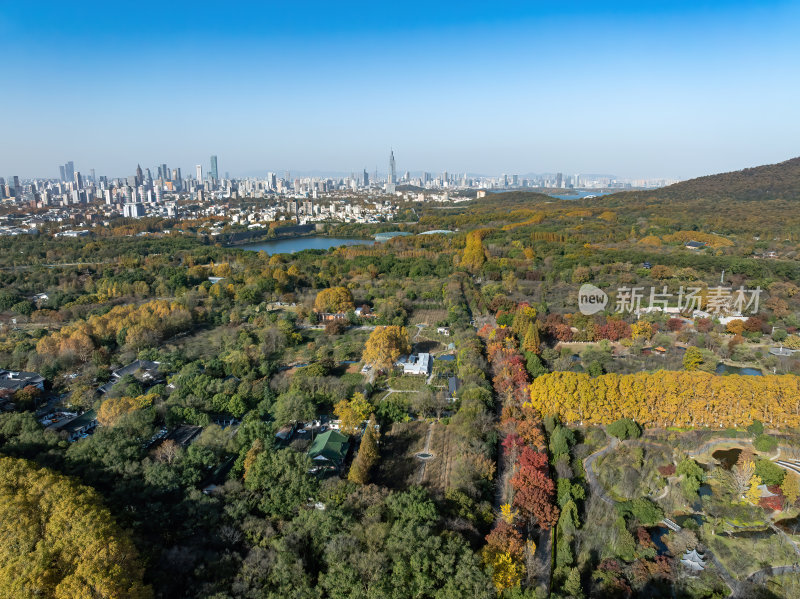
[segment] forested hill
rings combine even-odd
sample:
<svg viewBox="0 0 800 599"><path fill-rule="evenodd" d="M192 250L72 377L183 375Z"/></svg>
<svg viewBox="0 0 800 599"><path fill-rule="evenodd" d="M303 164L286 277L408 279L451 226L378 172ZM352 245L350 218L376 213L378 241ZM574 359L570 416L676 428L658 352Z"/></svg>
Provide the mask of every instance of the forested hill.
<svg viewBox="0 0 800 599"><path fill-rule="evenodd" d="M624 192L608 196L603 200L612 203L623 203L631 199L636 200L642 199L682 201L696 199L750 201L777 200L800 200L800 156L780 163L749 168L737 171L706 176L685 181L653 191L642 191Z"/></svg>

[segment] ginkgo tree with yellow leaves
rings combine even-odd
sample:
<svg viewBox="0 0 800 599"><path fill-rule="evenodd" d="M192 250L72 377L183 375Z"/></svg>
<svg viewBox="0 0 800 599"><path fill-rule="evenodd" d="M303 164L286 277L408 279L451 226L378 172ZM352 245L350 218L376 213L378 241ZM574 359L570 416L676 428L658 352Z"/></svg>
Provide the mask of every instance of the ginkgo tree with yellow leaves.
<svg viewBox="0 0 800 599"><path fill-rule="evenodd" d="M720 376L698 371L658 371L653 373L643 372L628 375L608 374L592 377L585 373L557 372L537 377L529 387L530 406L541 413L558 415L565 422L591 424L609 424L620 417L630 418L641 425L650 426L712 427L721 428L744 426L757 419L774 427L796 427L800 425L800 377L792 375L777 375L761 377L732 375Z"/></svg>
<svg viewBox="0 0 800 599"><path fill-rule="evenodd" d="M362 357L363 361L367 364L371 364L377 370L392 368L401 356L411 352L411 344L408 330L404 327L392 325L374 328L368 339Z"/></svg>
<svg viewBox="0 0 800 599"><path fill-rule="evenodd" d="M144 569L131 539L116 523L96 492L70 479L34 465L24 460L0 457L0 582L0 596L4 599L30 599L34 597L65 599L151 599L152 589L142 582Z"/></svg>

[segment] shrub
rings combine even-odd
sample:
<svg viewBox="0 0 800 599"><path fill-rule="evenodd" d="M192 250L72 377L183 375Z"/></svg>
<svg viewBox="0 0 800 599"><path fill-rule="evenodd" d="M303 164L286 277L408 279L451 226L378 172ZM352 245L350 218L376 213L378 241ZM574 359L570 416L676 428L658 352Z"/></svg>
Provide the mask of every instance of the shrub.
<svg viewBox="0 0 800 599"><path fill-rule="evenodd" d="M769 435L765 434L759 434L755 439L753 443L754 448L758 451L768 453L775 451L777 447L777 439Z"/></svg>

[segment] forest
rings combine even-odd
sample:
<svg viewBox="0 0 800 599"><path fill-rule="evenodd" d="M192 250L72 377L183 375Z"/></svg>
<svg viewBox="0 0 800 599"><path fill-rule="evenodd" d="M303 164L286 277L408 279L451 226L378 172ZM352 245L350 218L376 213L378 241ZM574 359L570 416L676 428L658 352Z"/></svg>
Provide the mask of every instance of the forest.
<svg viewBox="0 0 800 599"><path fill-rule="evenodd" d="M40 234L0 239L0 527L6 542L0 550L0 594L9 597L172 597L511 598L797 596L797 574L771 572L747 551L750 539L776 566L794 564L800 455L800 286L800 229L792 191L799 166L794 162L688 182L653 192L623 192L591 200L560 200L538 193L512 192L451 204L432 202L400 206L416 219L395 226L411 235L380 242L368 241L387 225L328 223L324 234L364 237L363 245L271 255L223 245L204 221L120 220L77 239ZM648 310L616 310L622 289L635 287L660 293L673 298L696 288L697 311L668 304ZM718 288L761 290L757 312L715 311L709 300ZM578 309L578 289L586 283L609 294L606 308L589 316ZM717 560L695 573L681 559L693 550ZM450 234L417 235L433 228Z"/></svg>

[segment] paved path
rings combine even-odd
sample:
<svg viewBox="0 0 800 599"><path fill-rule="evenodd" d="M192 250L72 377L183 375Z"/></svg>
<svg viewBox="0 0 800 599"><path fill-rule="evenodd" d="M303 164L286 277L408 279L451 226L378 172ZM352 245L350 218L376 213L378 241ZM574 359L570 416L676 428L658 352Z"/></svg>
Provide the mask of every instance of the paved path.
<svg viewBox="0 0 800 599"><path fill-rule="evenodd" d="M609 444L584 459L583 464L592 493L599 497L601 500L610 505L615 505L615 500L608 495L605 489L599 482L594 471L593 466L594 462L599 458L605 455L617 447L619 440L615 437L611 437Z"/></svg>
<svg viewBox="0 0 800 599"><path fill-rule="evenodd" d="M768 567L757 571L748 576L746 580L753 582L759 582L762 578L794 572L800 572L800 564L793 564L795 565L777 566Z"/></svg>

